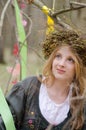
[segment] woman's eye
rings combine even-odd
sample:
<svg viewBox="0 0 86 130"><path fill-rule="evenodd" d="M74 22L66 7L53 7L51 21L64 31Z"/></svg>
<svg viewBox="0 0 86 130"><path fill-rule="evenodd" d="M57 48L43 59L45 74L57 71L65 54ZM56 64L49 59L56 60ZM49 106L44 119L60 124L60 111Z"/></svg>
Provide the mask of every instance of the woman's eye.
<svg viewBox="0 0 86 130"><path fill-rule="evenodd" d="M61 56L62 55L58 54L56 56L57 59L61 58Z"/></svg>
<svg viewBox="0 0 86 130"><path fill-rule="evenodd" d="M73 58L68 58L68 60L70 63L74 63L74 62Z"/></svg>

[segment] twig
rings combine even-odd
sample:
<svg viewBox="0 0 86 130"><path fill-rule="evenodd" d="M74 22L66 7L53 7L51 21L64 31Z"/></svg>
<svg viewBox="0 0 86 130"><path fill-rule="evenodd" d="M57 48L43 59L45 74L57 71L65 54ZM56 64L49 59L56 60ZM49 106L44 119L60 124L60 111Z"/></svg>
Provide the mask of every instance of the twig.
<svg viewBox="0 0 86 130"><path fill-rule="evenodd" d="M30 24L28 32L26 35L26 37L23 42L19 51L20 52L28 37L31 33L32 25L32 21L30 17L28 17L28 16L24 11L20 10L20 11L30 22ZM15 6L13 2L12 6L15 8Z"/></svg>
<svg viewBox="0 0 86 130"><path fill-rule="evenodd" d="M32 25L32 21L30 17L28 17L28 15L21 10L21 12L30 22L29 30L27 34L26 33L26 37L23 43L24 44L28 37L31 33Z"/></svg>
<svg viewBox="0 0 86 130"><path fill-rule="evenodd" d="M70 4L75 4L80 6L78 7L73 7L73 6L69 8L63 9L59 10L61 11L51 12L50 16L53 17L57 17L55 16L66 12L77 10L83 8L85 8L86 6L86 4L82 3L74 2L70 2Z"/></svg>
<svg viewBox="0 0 86 130"><path fill-rule="evenodd" d="M12 71L10 75L9 79L5 88L4 95L6 95L8 91L9 86L12 76L14 70L16 65L16 62L15 62L12 68Z"/></svg>
<svg viewBox="0 0 86 130"><path fill-rule="evenodd" d="M86 7L86 4L84 3L77 2L71 1L70 0L70 4L72 4L82 6Z"/></svg>
<svg viewBox="0 0 86 130"><path fill-rule="evenodd" d="M30 49L32 49L32 51L36 53L36 54L42 61L43 63L45 61L42 57L38 52L37 50L29 46Z"/></svg>
<svg viewBox="0 0 86 130"><path fill-rule="evenodd" d="M2 34L2 30L4 17L8 6L11 0L8 0L5 5L1 15L0 24L0 37Z"/></svg>
<svg viewBox="0 0 86 130"><path fill-rule="evenodd" d="M73 28L67 24L62 21L58 16L57 19L57 23L62 27L69 30L73 30Z"/></svg>

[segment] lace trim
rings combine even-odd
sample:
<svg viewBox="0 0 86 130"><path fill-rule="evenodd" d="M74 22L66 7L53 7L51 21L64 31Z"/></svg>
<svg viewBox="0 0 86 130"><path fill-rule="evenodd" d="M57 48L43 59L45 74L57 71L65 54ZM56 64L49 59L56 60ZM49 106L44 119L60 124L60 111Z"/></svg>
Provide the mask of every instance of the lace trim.
<svg viewBox="0 0 86 130"><path fill-rule="evenodd" d="M41 84L39 95L39 106L41 113L43 116L50 124L55 125L59 124L64 121L65 118L67 118L67 114L68 114L70 108L69 99L71 93L71 89L70 90L69 94L65 101L63 101L65 102L61 104L57 104L50 99L47 92L46 86L43 84ZM71 87L72 85L71 84L70 89Z"/></svg>

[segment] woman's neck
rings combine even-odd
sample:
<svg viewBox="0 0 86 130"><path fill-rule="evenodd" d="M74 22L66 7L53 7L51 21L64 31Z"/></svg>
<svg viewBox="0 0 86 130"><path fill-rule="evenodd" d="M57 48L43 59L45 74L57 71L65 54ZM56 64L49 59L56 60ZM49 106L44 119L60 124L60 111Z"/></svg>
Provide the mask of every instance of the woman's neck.
<svg viewBox="0 0 86 130"><path fill-rule="evenodd" d="M54 84L53 82L52 86L47 87L47 90L49 97L57 103L61 103L64 102L67 97L69 92L70 86L68 82L56 80L55 82L54 80Z"/></svg>

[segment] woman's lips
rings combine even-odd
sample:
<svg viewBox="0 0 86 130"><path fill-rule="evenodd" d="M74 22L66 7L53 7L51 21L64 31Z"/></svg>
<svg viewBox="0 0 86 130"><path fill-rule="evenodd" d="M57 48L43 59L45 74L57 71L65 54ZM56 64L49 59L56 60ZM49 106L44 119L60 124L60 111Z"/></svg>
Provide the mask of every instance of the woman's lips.
<svg viewBox="0 0 86 130"><path fill-rule="evenodd" d="M65 70L59 69L57 69L57 72L61 74L65 73Z"/></svg>

